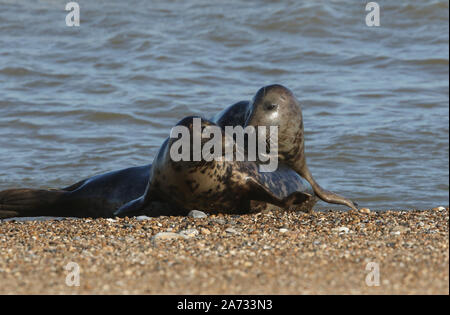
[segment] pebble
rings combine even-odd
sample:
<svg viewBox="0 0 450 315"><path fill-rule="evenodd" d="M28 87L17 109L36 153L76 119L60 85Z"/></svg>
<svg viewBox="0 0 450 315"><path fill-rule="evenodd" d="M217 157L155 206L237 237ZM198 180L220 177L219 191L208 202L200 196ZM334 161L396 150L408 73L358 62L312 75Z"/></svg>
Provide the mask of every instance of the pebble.
<svg viewBox="0 0 450 315"><path fill-rule="evenodd" d="M281 233L285 233L289 231L288 229L284 228L280 228L279 231Z"/></svg>
<svg viewBox="0 0 450 315"><path fill-rule="evenodd" d="M371 212L369 208L362 208L358 211L365 214L369 214Z"/></svg>
<svg viewBox="0 0 450 315"><path fill-rule="evenodd" d="M136 217L136 220L140 221L149 220L153 218L143 215Z"/></svg>
<svg viewBox="0 0 450 315"><path fill-rule="evenodd" d="M395 235L399 235L403 233L405 233L410 230L406 227L401 225L397 225L399 226L395 226L391 231L391 234Z"/></svg>
<svg viewBox="0 0 450 315"><path fill-rule="evenodd" d="M209 230L205 228L201 228L200 230L201 234L206 235L207 235L211 234L210 230Z"/></svg>
<svg viewBox="0 0 450 315"><path fill-rule="evenodd" d="M187 237L194 237L198 235L199 233L200 232L196 229L185 229L187 230L183 230L178 233L180 234Z"/></svg>
<svg viewBox="0 0 450 315"><path fill-rule="evenodd" d="M204 218L208 216L203 212L198 210L191 210L188 215L189 217L196 218L196 219L199 218Z"/></svg>
<svg viewBox="0 0 450 315"><path fill-rule="evenodd" d="M219 224L226 224L226 220L221 218L215 218L213 221Z"/></svg>
<svg viewBox="0 0 450 315"><path fill-rule="evenodd" d="M231 228L228 228L224 231L231 234L236 234L240 232L235 229L230 227Z"/></svg>
<svg viewBox="0 0 450 315"><path fill-rule="evenodd" d="M332 231L342 234L347 234L349 232L349 228L344 226L340 226L342 227L337 227L332 229Z"/></svg>
<svg viewBox="0 0 450 315"><path fill-rule="evenodd" d="M185 235L177 233L171 232L160 232L158 233L152 237L152 240L156 241L157 240L170 240L183 238L187 238Z"/></svg>

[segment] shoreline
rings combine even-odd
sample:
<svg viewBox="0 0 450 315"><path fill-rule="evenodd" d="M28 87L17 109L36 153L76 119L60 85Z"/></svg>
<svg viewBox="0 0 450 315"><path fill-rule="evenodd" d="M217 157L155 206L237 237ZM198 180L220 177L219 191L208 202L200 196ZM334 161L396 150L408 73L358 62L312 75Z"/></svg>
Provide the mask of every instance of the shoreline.
<svg viewBox="0 0 450 315"><path fill-rule="evenodd" d="M312 214L272 211L249 215L212 215L205 218L177 217L106 219L70 219L43 221L0 221L0 294L449 294L449 238L448 229L449 207L441 209L396 211L372 211L368 213L349 211L319 211ZM79 286L67 286L66 279L71 270L64 269L72 261L79 267Z"/></svg>

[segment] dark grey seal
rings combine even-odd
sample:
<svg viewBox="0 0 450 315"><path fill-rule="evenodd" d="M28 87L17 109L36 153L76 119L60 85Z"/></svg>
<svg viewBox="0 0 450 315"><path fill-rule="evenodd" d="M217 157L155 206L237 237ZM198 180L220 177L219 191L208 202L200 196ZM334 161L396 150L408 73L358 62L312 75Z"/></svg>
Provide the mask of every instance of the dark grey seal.
<svg viewBox="0 0 450 315"><path fill-rule="evenodd" d="M210 213L222 213L239 214L255 212L260 208L252 208L251 201L269 203L287 210L292 210L309 212L316 201L312 188L300 175L285 165L279 165L274 172L261 172L257 161L249 161L227 160L223 157L225 149L219 158L208 161L202 158L198 161L193 160L192 155L186 160L174 161L171 151L172 146L181 136L177 138L166 138L153 162L147 187L145 193L139 198L128 203L115 212L116 216L135 215L149 211L153 202L166 202L171 204L172 214L186 215L190 210L195 209ZM191 115L181 120L176 126L184 126L189 130L190 144L194 141L193 118L201 119L201 131L210 126L219 126L215 123ZM226 134L222 129L221 138L221 143L226 143ZM212 138L201 138L201 147ZM228 141L234 142L231 136ZM188 146L192 152L193 146Z"/></svg>

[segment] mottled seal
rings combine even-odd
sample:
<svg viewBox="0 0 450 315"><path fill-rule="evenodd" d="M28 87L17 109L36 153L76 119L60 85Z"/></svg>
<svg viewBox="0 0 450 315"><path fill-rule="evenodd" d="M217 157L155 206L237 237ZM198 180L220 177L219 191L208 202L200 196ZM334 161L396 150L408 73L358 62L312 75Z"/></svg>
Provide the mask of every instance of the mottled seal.
<svg viewBox="0 0 450 315"><path fill-rule="evenodd" d="M278 126L278 144L279 162L285 164L293 169L310 183L316 195L325 202L345 205L355 210L357 205L352 201L344 197L322 188L314 179L306 163L304 139L304 132L302 112L300 103L291 91L282 85L275 84L264 87L257 92L252 101L247 105L244 126Z"/></svg>
<svg viewBox="0 0 450 315"><path fill-rule="evenodd" d="M141 214L149 204L156 201L169 202L174 210L181 214L187 214L189 210L196 209L211 213L231 213L238 214L252 212L251 201L258 201L275 205L287 210L292 209L310 212L316 200L312 188L300 175L285 165L280 165L275 172L260 172L258 163L254 161L247 161L227 160L223 157L209 161L202 158L198 161L188 160L174 161L171 151L172 145L180 138L167 138L161 147L153 162L148 185L144 194L139 198L128 203L114 213L119 216ZM176 126L184 126L189 130L190 142L194 142L193 118L201 119L201 130L209 126L219 126L213 122L194 116L190 116L181 120ZM222 132L222 143L226 143L225 137L231 137L229 141L233 143L233 137ZM202 145L211 139L203 138Z"/></svg>
<svg viewBox="0 0 450 315"><path fill-rule="evenodd" d="M278 126L278 152L279 162L288 166L293 169L310 183L317 197L328 203L341 204L356 210L357 204L350 200L333 192L323 189L314 179L306 163L303 118L300 102L288 88L278 84L266 86L258 90L251 102L242 101L231 106L223 112L215 116L213 120L222 126L228 125L257 126Z"/></svg>

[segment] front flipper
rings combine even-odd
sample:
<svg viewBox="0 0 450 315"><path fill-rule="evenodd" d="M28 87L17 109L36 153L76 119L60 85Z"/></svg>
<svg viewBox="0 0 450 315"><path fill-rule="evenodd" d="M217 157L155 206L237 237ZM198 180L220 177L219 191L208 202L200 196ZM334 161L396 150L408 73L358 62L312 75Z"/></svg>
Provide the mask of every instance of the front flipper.
<svg viewBox="0 0 450 315"><path fill-rule="evenodd" d="M294 191L285 193L279 190L271 190L262 182L258 181L254 178L248 178L247 181L248 189L249 187L248 198L251 200L261 201L269 203L287 210L297 210L306 212L310 212L312 208L315 203L315 197L311 194L306 191Z"/></svg>
<svg viewBox="0 0 450 315"><path fill-rule="evenodd" d="M144 196L141 196L141 197L131 201L127 203L121 207L116 211L114 213L115 216L122 217L129 216L127 217L137 216L142 214L144 209Z"/></svg>

